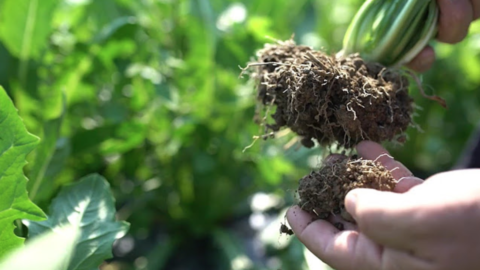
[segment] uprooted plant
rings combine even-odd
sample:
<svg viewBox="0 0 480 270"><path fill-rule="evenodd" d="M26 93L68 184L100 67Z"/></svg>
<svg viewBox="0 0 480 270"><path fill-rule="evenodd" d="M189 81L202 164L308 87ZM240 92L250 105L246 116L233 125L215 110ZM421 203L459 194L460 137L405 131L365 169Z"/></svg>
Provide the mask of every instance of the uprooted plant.
<svg viewBox="0 0 480 270"><path fill-rule="evenodd" d="M256 59L244 69L257 84L257 97L262 108L266 108L266 117L257 117L265 128L265 137L271 136L283 128L288 128L301 137L302 144L306 147L314 147L315 141L322 146L336 144L348 149L353 147L364 139L377 142L392 141L405 142L404 134L408 127L413 124L412 117L414 110L413 100L409 95L409 77L416 79L415 74L400 68L422 50L435 34L438 11L436 1L414 0L402 1L368 0L363 5L354 18L346 34L342 51L332 56L306 46L298 45L292 40L278 41L273 44L268 44L256 53ZM322 218L327 218L332 214L341 214L344 198L347 192L356 187L364 187L385 190L393 190L395 182L390 173L377 162L347 157L335 162L324 162L319 169L301 179L298 191L300 207ZM441 98L426 96L422 91L423 95L445 105ZM348 220L348 214L342 213Z"/></svg>

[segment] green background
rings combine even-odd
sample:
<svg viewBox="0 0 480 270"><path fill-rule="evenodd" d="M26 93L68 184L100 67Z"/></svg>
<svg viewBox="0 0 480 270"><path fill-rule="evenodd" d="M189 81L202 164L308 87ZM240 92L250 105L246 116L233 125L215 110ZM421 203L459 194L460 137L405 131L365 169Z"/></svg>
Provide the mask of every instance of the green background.
<svg viewBox="0 0 480 270"><path fill-rule="evenodd" d="M34 166L27 166L26 172L31 181L29 187L31 198L45 210L61 185L91 173L100 173L110 181L116 199L118 218L132 223L129 235L114 245L115 260L105 264L102 269L305 269L319 262L311 258L295 238L278 235L284 209L294 203L294 192L298 179L318 165L324 152L319 149L304 150L291 134L284 133L274 140L258 141L253 147L243 151L263 130L252 122L255 111L255 88L247 78L239 78L240 71L262 46L273 39L286 40L294 34L296 42L332 53L339 51L346 28L362 0L275 1L177 0L0 0L0 83L9 93L24 120L28 130L42 139L41 145L28 158ZM447 101L448 110L422 97L416 87L410 89L419 109L415 120L421 130L409 129L407 142L402 146L386 144L392 154L418 175L424 177L451 168L457 161L480 117L480 23L475 23L468 38L456 46L434 43L438 58L435 67L421 76L426 91L441 96Z"/></svg>

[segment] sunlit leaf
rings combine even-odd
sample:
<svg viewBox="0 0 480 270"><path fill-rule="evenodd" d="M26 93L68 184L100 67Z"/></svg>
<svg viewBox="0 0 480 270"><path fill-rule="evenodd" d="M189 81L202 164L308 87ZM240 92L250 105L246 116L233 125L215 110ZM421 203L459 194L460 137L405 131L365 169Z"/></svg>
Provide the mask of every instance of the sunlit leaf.
<svg viewBox="0 0 480 270"><path fill-rule="evenodd" d="M26 163L25 159L27 154L31 152L38 143L38 138L28 133L13 104L3 88L0 87L0 192L0 259L14 248L21 246L24 240L15 235L13 222L17 219L44 220L45 216L41 209L31 202L26 191L27 180L23 173L23 168Z"/></svg>
<svg viewBox="0 0 480 270"><path fill-rule="evenodd" d="M2 262L0 262L0 269L5 270L13 269L18 270L30 270L34 269L51 270L66 270L73 251L75 243L78 237L79 232L78 228L67 226L69 227L56 228L55 231L51 231L41 235L30 241L27 244L24 248L20 248L16 250L11 254Z"/></svg>
<svg viewBox="0 0 480 270"><path fill-rule="evenodd" d="M98 175L89 175L78 182L64 187L53 201L50 209L49 220L40 222L30 222L26 224L29 229L29 236L34 237L48 231L50 231L60 225L69 224L80 230L80 237L75 243L75 251L68 268L69 270L94 269L100 265L104 260L112 257L111 249L114 241L119 238L124 236L130 226L125 222L119 222L115 221L115 210L114 199L110 191L110 187L107 181L102 177Z"/></svg>

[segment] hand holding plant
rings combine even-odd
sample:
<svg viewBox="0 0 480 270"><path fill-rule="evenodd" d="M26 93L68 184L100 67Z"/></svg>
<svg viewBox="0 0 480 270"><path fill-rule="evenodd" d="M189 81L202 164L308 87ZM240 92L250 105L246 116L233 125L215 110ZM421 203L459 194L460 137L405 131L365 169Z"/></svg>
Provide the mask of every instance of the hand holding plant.
<svg viewBox="0 0 480 270"><path fill-rule="evenodd" d="M445 0L437 0L438 6L440 11L437 40L441 42L453 44L460 42L465 38L468 32L471 22L479 18L480 16L480 0L461 0L457 1ZM410 68L419 72L424 72L431 68L435 60L435 52L431 46L427 46L411 61L406 65Z"/></svg>
<svg viewBox="0 0 480 270"><path fill-rule="evenodd" d="M345 201L347 210L356 221L357 225L346 223L344 231L339 231L330 222L323 220L312 221L313 217L297 207L291 208L287 215L290 225L297 236L314 254L337 270L388 269L430 270L463 269L467 270L480 268L478 229L480 225L480 200L477 196L480 192L480 170L462 170L434 175L422 183L420 179L414 178L406 168L391 158L384 156L378 160L386 167L393 171L395 178L404 177L396 187L395 192L382 192L370 189L356 189L348 194ZM372 142L362 142L357 148L358 153L369 160L387 153L380 145Z"/></svg>

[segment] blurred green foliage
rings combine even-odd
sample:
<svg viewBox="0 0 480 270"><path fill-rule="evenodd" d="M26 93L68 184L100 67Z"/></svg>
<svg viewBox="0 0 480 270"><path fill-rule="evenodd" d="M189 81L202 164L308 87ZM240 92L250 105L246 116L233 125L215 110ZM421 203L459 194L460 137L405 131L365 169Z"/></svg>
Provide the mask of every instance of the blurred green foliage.
<svg viewBox="0 0 480 270"><path fill-rule="evenodd" d="M292 203L297 180L318 164L321 149L305 150L298 143L285 148L292 138L292 134L268 141L260 141L243 153L244 148L253 142L252 136L261 134L262 130L252 122L255 112L255 88L247 79L238 78L241 69L270 38L285 40L295 34L296 42L334 53L340 49L346 28L362 0L235 1L217 0L21 0L0 0L0 83L13 99L29 131L42 138L42 145L28 158L36 167L27 167L31 199L45 209L61 185L90 173L99 173L109 179L116 198L119 218L131 222L130 234L116 245L116 260L103 269L296 269L306 266L302 245L294 240L283 246L261 243L262 249L252 248L246 238L256 242L261 231L243 232L252 216L251 198L257 191L283 198L272 209L275 217L281 208ZM435 43L439 59L434 68L422 76L424 87L447 100L448 110L422 97L414 86L411 92L420 108L416 121L424 132L410 128L408 141L401 147L390 145L393 155L422 177L450 168L456 161L478 120L480 99L480 24L476 23L466 41L454 46Z"/></svg>

